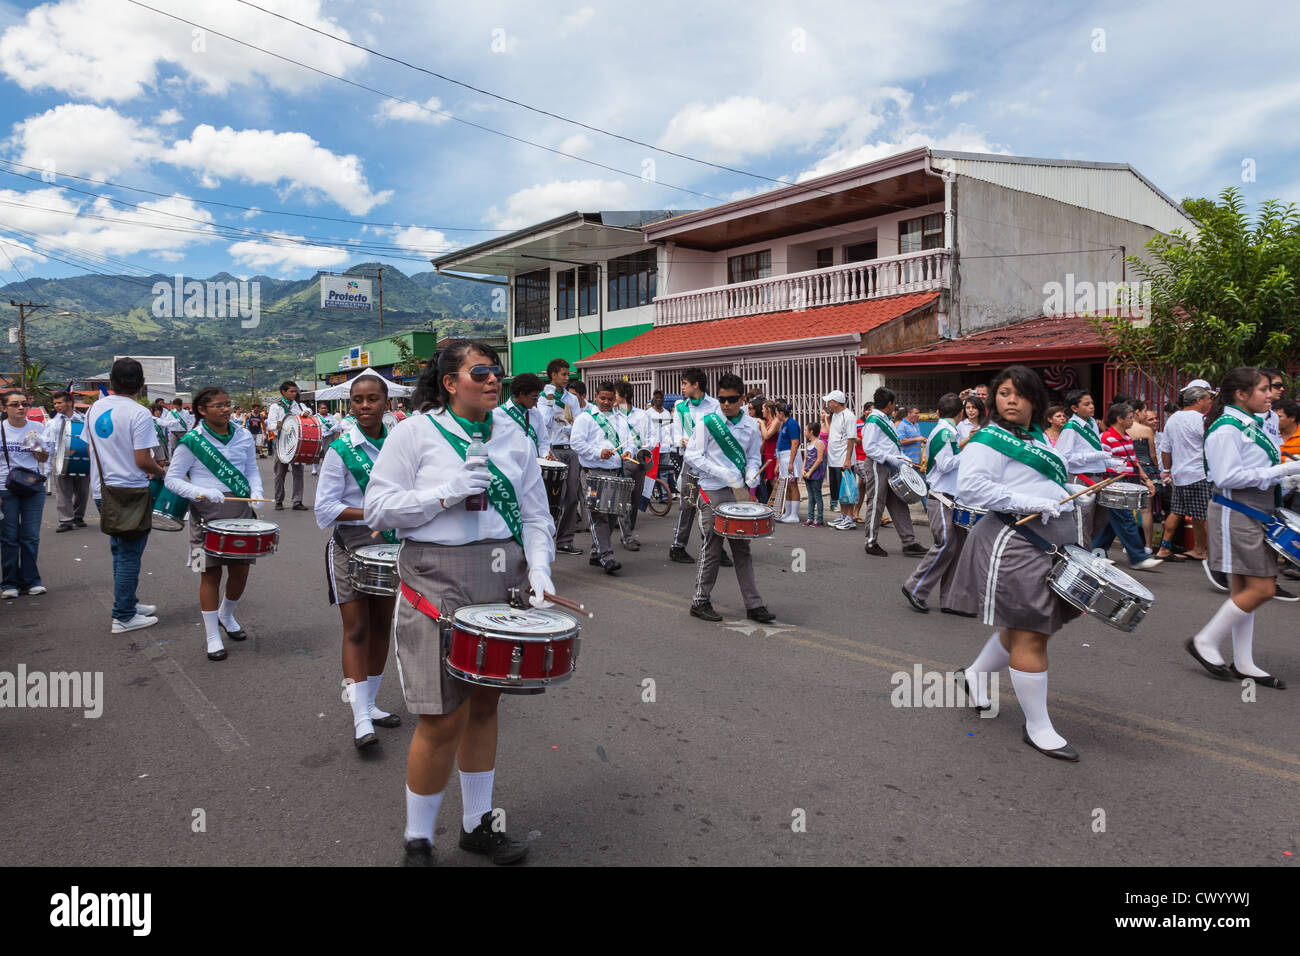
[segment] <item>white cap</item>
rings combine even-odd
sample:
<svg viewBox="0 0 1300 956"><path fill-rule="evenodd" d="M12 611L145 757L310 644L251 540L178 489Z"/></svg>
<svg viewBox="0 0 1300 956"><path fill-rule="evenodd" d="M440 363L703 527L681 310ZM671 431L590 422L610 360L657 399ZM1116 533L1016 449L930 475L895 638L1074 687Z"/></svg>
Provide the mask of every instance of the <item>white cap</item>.
<svg viewBox="0 0 1300 956"><path fill-rule="evenodd" d="M1199 378L1193 380L1181 389L1182 393L1193 387L1201 387L1212 393L1216 393L1208 381Z"/></svg>
<svg viewBox="0 0 1300 956"><path fill-rule="evenodd" d="M843 404L847 404L847 396L842 390L834 390L822 397L824 402L834 401Z"/></svg>

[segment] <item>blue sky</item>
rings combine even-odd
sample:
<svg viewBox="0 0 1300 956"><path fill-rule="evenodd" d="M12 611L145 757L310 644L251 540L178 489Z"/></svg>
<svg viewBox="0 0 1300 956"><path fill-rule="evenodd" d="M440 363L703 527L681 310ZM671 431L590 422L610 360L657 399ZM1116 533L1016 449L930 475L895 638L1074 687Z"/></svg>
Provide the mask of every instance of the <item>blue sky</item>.
<svg viewBox="0 0 1300 956"><path fill-rule="evenodd" d="M364 259L388 261L409 273L429 270L428 256L573 209L698 208L771 187L770 182L658 153L491 98L330 40L235 0L145 0L149 5L196 22L203 31L124 0L61 0L41 4L0 1L0 161L0 202L0 280L127 270L301 277ZM1258 3L744 3L432 3L427 0L254 0L265 7L375 50L530 105L703 160L790 182L917 146L1131 163L1174 199L1240 186L1248 201L1300 200L1300 73L1293 65L1300 5ZM423 109L350 86L219 38L217 30L415 104ZM438 112L581 157L568 158L469 127ZM73 175L150 189L160 196L86 183ZM272 209L361 222L332 222L275 215ZM261 211L202 205L211 199Z"/></svg>

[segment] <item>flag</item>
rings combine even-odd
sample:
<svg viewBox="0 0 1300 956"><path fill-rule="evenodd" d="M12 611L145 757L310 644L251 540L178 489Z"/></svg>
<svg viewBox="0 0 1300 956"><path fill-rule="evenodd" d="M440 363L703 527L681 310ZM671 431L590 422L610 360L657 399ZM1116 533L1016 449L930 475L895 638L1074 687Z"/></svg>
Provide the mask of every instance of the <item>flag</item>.
<svg viewBox="0 0 1300 956"><path fill-rule="evenodd" d="M98 384L99 392L101 397L107 397L109 393L107 387L105 383L101 381Z"/></svg>
<svg viewBox="0 0 1300 956"><path fill-rule="evenodd" d="M659 463L659 448L657 445L652 451L651 461L647 464L642 487L637 507L641 511L646 511L655 487Z"/></svg>

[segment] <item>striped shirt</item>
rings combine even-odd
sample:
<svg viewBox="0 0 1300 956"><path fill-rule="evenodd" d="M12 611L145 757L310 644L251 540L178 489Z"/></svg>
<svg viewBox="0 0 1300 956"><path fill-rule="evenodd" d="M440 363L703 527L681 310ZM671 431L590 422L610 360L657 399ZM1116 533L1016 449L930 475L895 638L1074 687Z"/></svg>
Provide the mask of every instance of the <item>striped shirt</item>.
<svg viewBox="0 0 1300 956"><path fill-rule="evenodd" d="M1123 460L1124 467L1118 470L1111 468L1107 468L1107 474L1120 474L1133 477L1136 473L1135 467L1136 463L1132 439L1128 436L1119 434L1112 426L1101 435L1101 441L1104 448L1114 457Z"/></svg>

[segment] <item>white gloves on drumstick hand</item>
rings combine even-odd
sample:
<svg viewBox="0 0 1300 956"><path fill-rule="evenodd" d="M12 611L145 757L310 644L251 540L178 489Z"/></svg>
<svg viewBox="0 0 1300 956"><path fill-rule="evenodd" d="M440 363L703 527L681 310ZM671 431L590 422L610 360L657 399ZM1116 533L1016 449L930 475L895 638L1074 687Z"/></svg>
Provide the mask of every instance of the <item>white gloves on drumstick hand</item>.
<svg viewBox="0 0 1300 956"><path fill-rule="evenodd" d="M529 584L532 592L529 598L529 603L536 608L548 608L554 605L550 602L545 600L543 594L556 592L548 569L543 567L531 568L528 573Z"/></svg>

